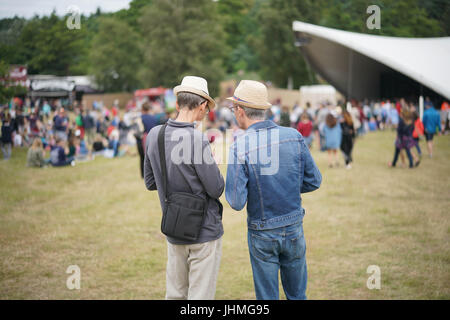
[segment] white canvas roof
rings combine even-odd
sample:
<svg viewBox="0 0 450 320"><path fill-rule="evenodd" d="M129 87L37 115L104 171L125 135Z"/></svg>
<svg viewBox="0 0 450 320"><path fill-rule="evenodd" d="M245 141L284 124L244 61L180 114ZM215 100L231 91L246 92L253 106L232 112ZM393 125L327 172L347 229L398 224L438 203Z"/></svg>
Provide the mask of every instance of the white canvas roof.
<svg viewBox="0 0 450 320"><path fill-rule="evenodd" d="M388 69L387 66L415 80L450 100L450 37L432 38L407 38L370 35L327 28L298 21L293 21L293 30L307 36L311 41L301 48L307 60L323 77L340 91L356 97L370 97L379 94L379 74ZM350 71L352 77L348 76Z"/></svg>

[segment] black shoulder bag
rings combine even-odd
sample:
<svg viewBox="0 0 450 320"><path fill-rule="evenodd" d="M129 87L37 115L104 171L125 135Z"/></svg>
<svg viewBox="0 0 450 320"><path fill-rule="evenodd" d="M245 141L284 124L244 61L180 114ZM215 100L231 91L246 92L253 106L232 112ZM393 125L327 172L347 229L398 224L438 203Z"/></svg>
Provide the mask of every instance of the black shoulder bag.
<svg viewBox="0 0 450 320"><path fill-rule="evenodd" d="M182 240L193 241L197 240L202 226L204 217L206 213L208 205L207 199L201 197L187 192L175 192L168 194L167 189L167 173L165 151L165 131L167 124L162 126L158 135L158 144L160 159L165 207L163 210L163 214L161 226L161 230L165 235Z"/></svg>

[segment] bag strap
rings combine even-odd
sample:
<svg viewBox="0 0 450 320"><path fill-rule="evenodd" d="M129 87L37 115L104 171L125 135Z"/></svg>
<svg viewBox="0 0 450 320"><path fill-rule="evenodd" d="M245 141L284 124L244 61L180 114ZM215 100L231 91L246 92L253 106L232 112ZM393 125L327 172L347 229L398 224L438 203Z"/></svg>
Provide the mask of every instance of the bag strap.
<svg viewBox="0 0 450 320"><path fill-rule="evenodd" d="M161 128L158 135L158 144L160 161L162 176L162 180L164 196L166 203L167 201L167 170L166 166L165 147L165 130L168 124L164 124Z"/></svg>

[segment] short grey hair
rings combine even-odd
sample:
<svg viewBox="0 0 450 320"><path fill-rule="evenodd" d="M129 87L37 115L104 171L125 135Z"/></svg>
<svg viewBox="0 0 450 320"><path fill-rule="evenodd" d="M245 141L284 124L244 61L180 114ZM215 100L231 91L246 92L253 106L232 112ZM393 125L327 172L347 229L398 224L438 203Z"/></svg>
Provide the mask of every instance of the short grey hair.
<svg viewBox="0 0 450 320"><path fill-rule="evenodd" d="M258 109L247 107L245 107L241 105L238 106L243 109L247 118L254 120L264 120L265 116L265 110L263 109Z"/></svg>
<svg viewBox="0 0 450 320"><path fill-rule="evenodd" d="M206 99L196 94L188 92L179 92L177 95L177 101L180 108L188 107L190 111L191 110L195 109L197 107L201 104L206 101Z"/></svg>

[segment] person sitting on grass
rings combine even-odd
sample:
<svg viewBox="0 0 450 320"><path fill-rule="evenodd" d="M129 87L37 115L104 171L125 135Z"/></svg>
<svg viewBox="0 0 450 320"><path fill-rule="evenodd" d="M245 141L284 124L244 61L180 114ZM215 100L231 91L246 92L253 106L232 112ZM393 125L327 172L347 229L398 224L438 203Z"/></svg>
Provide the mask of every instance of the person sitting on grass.
<svg viewBox="0 0 450 320"><path fill-rule="evenodd" d="M38 138L35 138L32 145L29 149L27 153L27 167L35 167L40 168L45 166L44 152L43 145L41 138L37 137Z"/></svg>
<svg viewBox="0 0 450 320"><path fill-rule="evenodd" d="M65 142L57 137L56 142L56 146L53 147L50 153L50 163L55 167L65 166L70 165L74 166L75 162L73 157L68 158L65 153L64 146L65 146Z"/></svg>
<svg viewBox="0 0 450 320"><path fill-rule="evenodd" d="M105 138L100 134L98 133L95 138L95 140L92 146L92 156L103 155L104 151L106 148L107 143Z"/></svg>

